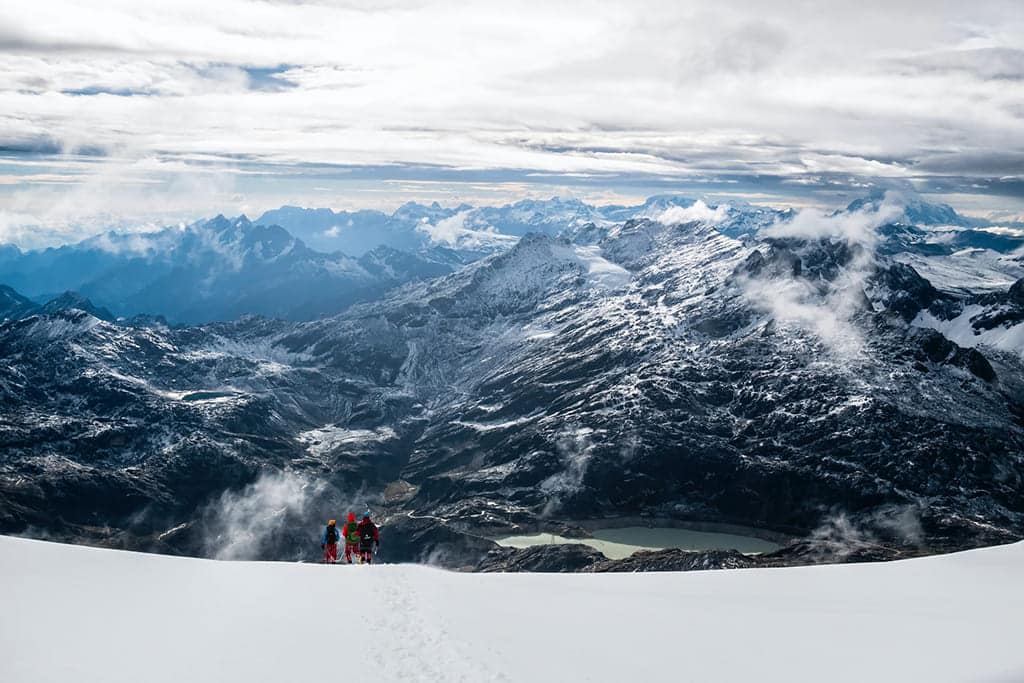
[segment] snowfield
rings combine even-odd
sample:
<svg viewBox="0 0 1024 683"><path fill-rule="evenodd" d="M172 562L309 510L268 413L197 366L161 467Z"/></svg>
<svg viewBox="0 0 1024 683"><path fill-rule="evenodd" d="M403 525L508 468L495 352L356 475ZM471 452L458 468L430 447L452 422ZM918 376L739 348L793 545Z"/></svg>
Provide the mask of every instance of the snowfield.
<svg viewBox="0 0 1024 683"><path fill-rule="evenodd" d="M0 680L7 682L313 681L737 681L1024 681L1024 648L1020 648L1024 543L894 563L680 573L618 574L458 574L417 565L338 566L212 561L149 555L0 537Z"/></svg>

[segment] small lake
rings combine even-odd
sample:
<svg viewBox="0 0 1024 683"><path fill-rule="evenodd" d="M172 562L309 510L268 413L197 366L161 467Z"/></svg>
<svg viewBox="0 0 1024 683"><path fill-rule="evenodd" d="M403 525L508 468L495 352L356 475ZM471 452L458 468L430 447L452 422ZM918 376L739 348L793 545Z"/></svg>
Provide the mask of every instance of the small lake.
<svg viewBox="0 0 1024 683"><path fill-rule="evenodd" d="M494 541L502 546L520 548L550 544L583 544L593 547L610 559L623 559L638 550L654 550L672 548L694 551L725 549L733 549L746 554L766 553L779 549L779 545L759 538L725 533L697 531L679 528L624 527L592 530L592 538L568 538L548 533L539 533L499 538Z"/></svg>

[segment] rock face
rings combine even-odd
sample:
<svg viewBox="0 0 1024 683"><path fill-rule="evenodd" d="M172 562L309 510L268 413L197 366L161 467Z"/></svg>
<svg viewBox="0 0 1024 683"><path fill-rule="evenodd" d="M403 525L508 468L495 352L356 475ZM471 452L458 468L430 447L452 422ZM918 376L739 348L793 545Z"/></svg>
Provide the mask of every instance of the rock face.
<svg viewBox="0 0 1024 683"><path fill-rule="evenodd" d="M1019 307L1024 308L1024 278L1019 279L1011 287L1008 292L1008 299L1010 303Z"/></svg>
<svg viewBox="0 0 1024 683"><path fill-rule="evenodd" d="M519 549L509 548L500 548L493 550L476 566L476 570L482 572L576 572L588 570L599 563L607 561L604 555L589 546L578 544L552 544Z"/></svg>
<svg viewBox="0 0 1024 683"><path fill-rule="evenodd" d="M739 524L805 535L836 514L867 525L883 507L915 510L914 536L896 534L884 542L893 547L964 547L1024 535L1024 364L1017 354L963 342L926 317L936 306L983 306L936 291L911 268L843 239L734 239L709 224L636 220L568 229L564 235L529 234L507 251L471 263L444 277L415 281L333 317L298 324L244 316L232 323L170 328L153 319L117 325L73 309L0 324L0 531L103 536L129 545L208 555L249 510L287 510L288 520L315 519L368 503L394 526L394 557L472 567L492 548L481 529L619 515ZM284 533L283 517L266 512L252 542L262 556L305 557L318 532ZM489 566L577 567L591 556L579 548L522 555L496 551ZM643 569L746 561L726 555L689 558L667 553L621 565Z"/></svg>
<svg viewBox="0 0 1024 683"><path fill-rule="evenodd" d="M892 311L908 322L914 319L919 312L951 298L940 293L911 267L902 263L894 263L882 268L878 268L873 281L875 296L886 310Z"/></svg>
<svg viewBox="0 0 1024 683"><path fill-rule="evenodd" d="M618 560L608 560L592 565L588 571L601 572L672 571L693 571L698 570L747 568L761 565L755 557L745 555L733 550L720 550L691 552L678 549L666 549L657 551L638 551L629 557Z"/></svg>
<svg viewBox="0 0 1024 683"><path fill-rule="evenodd" d="M734 550L689 551L678 549L640 550L625 558L611 560L591 547L580 544L552 544L519 549L500 547L490 550L474 569L481 572L601 572L680 571L797 566L826 563L875 562L902 559L926 554L926 549L910 547L900 548L862 539L835 539L813 538L795 542L773 553L754 555L746 555Z"/></svg>

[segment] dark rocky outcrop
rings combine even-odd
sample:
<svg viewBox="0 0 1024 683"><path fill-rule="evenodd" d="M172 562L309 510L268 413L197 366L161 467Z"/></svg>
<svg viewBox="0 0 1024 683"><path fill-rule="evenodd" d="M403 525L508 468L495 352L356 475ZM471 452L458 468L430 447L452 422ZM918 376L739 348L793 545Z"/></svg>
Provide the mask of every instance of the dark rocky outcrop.
<svg viewBox="0 0 1024 683"><path fill-rule="evenodd" d="M388 562L413 562L433 564L451 568L467 568L477 566L483 556L499 548L494 542L482 537L459 532L430 519L416 519L403 514L385 519L381 524L381 560Z"/></svg>
<svg viewBox="0 0 1024 683"><path fill-rule="evenodd" d="M748 556L733 550L687 551L676 549L666 549L653 551L637 551L627 558L598 562L588 568L589 571L598 572L677 571L689 571L746 568L760 566L756 556Z"/></svg>
<svg viewBox="0 0 1024 683"><path fill-rule="evenodd" d="M973 348L963 348L951 341L935 330L924 328L912 328L908 333L908 338L913 340L917 346L917 351L916 355L919 361L927 361L935 364L955 366L966 370L987 382L992 382L996 380L996 373L992 366L982 353Z"/></svg>
<svg viewBox="0 0 1024 683"><path fill-rule="evenodd" d="M475 567L476 571L485 572L576 572L588 570L606 559L604 555L595 549L581 544L553 544L536 546L520 549L503 547L490 551L484 559Z"/></svg>
<svg viewBox="0 0 1024 683"><path fill-rule="evenodd" d="M510 548L498 548L490 552L476 567L476 571L487 572L626 572L649 571L686 571L741 568L760 566L757 559L732 550L690 551L671 549L648 551L638 551L626 558L611 560L595 549L583 544L551 544L518 549Z"/></svg>
<svg viewBox="0 0 1024 683"><path fill-rule="evenodd" d="M909 323L921 310L926 310L937 302L950 298L937 291L927 280L923 278L910 266L900 263L893 263L888 266L876 268L871 284L881 303L888 309Z"/></svg>

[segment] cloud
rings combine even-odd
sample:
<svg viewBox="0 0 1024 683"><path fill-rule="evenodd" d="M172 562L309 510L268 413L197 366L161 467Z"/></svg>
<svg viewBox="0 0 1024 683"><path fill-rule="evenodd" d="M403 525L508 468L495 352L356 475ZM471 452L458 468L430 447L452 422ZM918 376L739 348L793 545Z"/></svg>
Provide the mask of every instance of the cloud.
<svg viewBox="0 0 1024 683"><path fill-rule="evenodd" d="M946 50L905 57L894 61L898 65L918 73L959 72L981 79L1024 80L1024 49L1003 47L984 47L971 49Z"/></svg>
<svg viewBox="0 0 1024 683"><path fill-rule="evenodd" d="M295 517L306 517L311 498L323 492L323 484L313 484L292 473L267 474L240 492L226 491L215 505L207 510L204 536L206 556L226 560L253 559L259 557L264 543L279 533Z"/></svg>
<svg viewBox="0 0 1024 683"><path fill-rule="evenodd" d="M660 213L654 220L666 225L674 225L695 222L700 222L712 225L718 224L727 219L730 208L728 205L719 205L712 209L703 200L698 200L688 207L672 206Z"/></svg>
<svg viewBox="0 0 1024 683"><path fill-rule="evenodd" d="M921 521L921 508L910 504L884 506L868 512L853 515L840 511L835 511L828 515L817 528L810 533L807 539L817 553L817 562L841 562L857 552L872 551L891 545L921 547L926 540Z"/></svg>
<svg viewBox="0 0 1024 683"><path fill-rule="evenodd" d="M584 478L589 467L595 446L593 429L574 424L565 426L555 437L555 449L563 470L542 481L540 487L547 497L547 502L539 515L543 518L556 513L561 507L565 498L578 493L582 489Z"/></svg>
<svg viewBox="0 0 1024 683"><path fill-rule="evenodd" d="M900 194L888 192L877 207L869 205L858 211L847 211L830 214L811 208L801 210L791 218L777 222L760 232L760 236L766 238L793 238L813 243L820 240L834 241L847 245L851 255L832 280L824 281L797 276L783 275L776 279L743 278L740 282L743 294L752 305L769 313L779 326L790 327L813 334L834 354L845 361L851 361L863 356L864 336L855 319L865 300L865 285L874 271L877 228L902 216L905 202Z"/></svg>
<svg viewBox="0 0 1024 683"><path fill-rule="evenodd" d="M418 230L427 234L433 242L453 246L457 245L462 236L470 232L464 225L470 211L464 211L449 217L439 220L435 225L425 221L416 226Z"/></svg>
<svg viewBox="0 0 1024 683"><path fill-rule="evenodd" d="M320 532L329 517L341 521L345 512L366 509L366 499L363 491L346 494L325 481L290 471L267 472L253 483L239 491L227 491L202 511L198 525L204 556L224 560L273 559L311 559L319 545Z"/></svg>
<svg viewBox="0 0 1024 683"><path fill-rule="evenodd" d="M840 239L869 248L874 246L877 239L877 228L898 219L903 215L905 202L902 196L898 192L888 191L884 196L882 203L877 207L867 206L862 210L850 212L827 213L815 208L803 209L791 218L780 220L761 231L761 237L780 238L790 237L808 240L825 239Z"/></svg>
<svg viewBox="0 0 1024 683"><path fill-rule="evenodd" d="M940 0L923 12L917 3L831 4L808 13L798 6L775 6L770 14L752 0L706 5L643 0L627 5L576 0L567 3L517 2L515 12L482 3L471 8L445 0L388 3L154 2L41 1L0 5L0 147L23 156L27 146L59 155L85 149L130 161L149 158L210 164L230 172L242 159L258 165L281 181L256 188L266 195L307 181L322 186L315 170L324 165L394 169L396 179L408 168L527 173L641 177L660 182L788 179L791 189L812 186L845 190L878 176L930 183L957 173L973 179L997 179L1013 166L1005 144L1024 135L1018 74L1024 25L1017 2L1002 0L970 5Z"/></svg>
<svg viewBox="0 0 1024 683"><path fill-rule="evenodd" d="M179 162L168 162L148 157L132 161L110 160L97 166L93 163L72 166L72 173L61 177L59 182L19 184L11 186L0 209L0 243L11 242L27 249L71 242L114 229L120 232L152 232L164 227L218 213L223 204L234 204L236 174L215 169L193 168Z"/></svg>
<svg viewBox="0 0 1024 683"><path fill-rule="evenodd" d="M487 225L480 227L466 227L466 221L472 214L471 209L437 221L436 223L431 223L425 218L416 226L417 230L426 234L432 242L462 249L478 249L499 246L508 247L515 243L516 239L498 232L491 226Z"/></svg>

